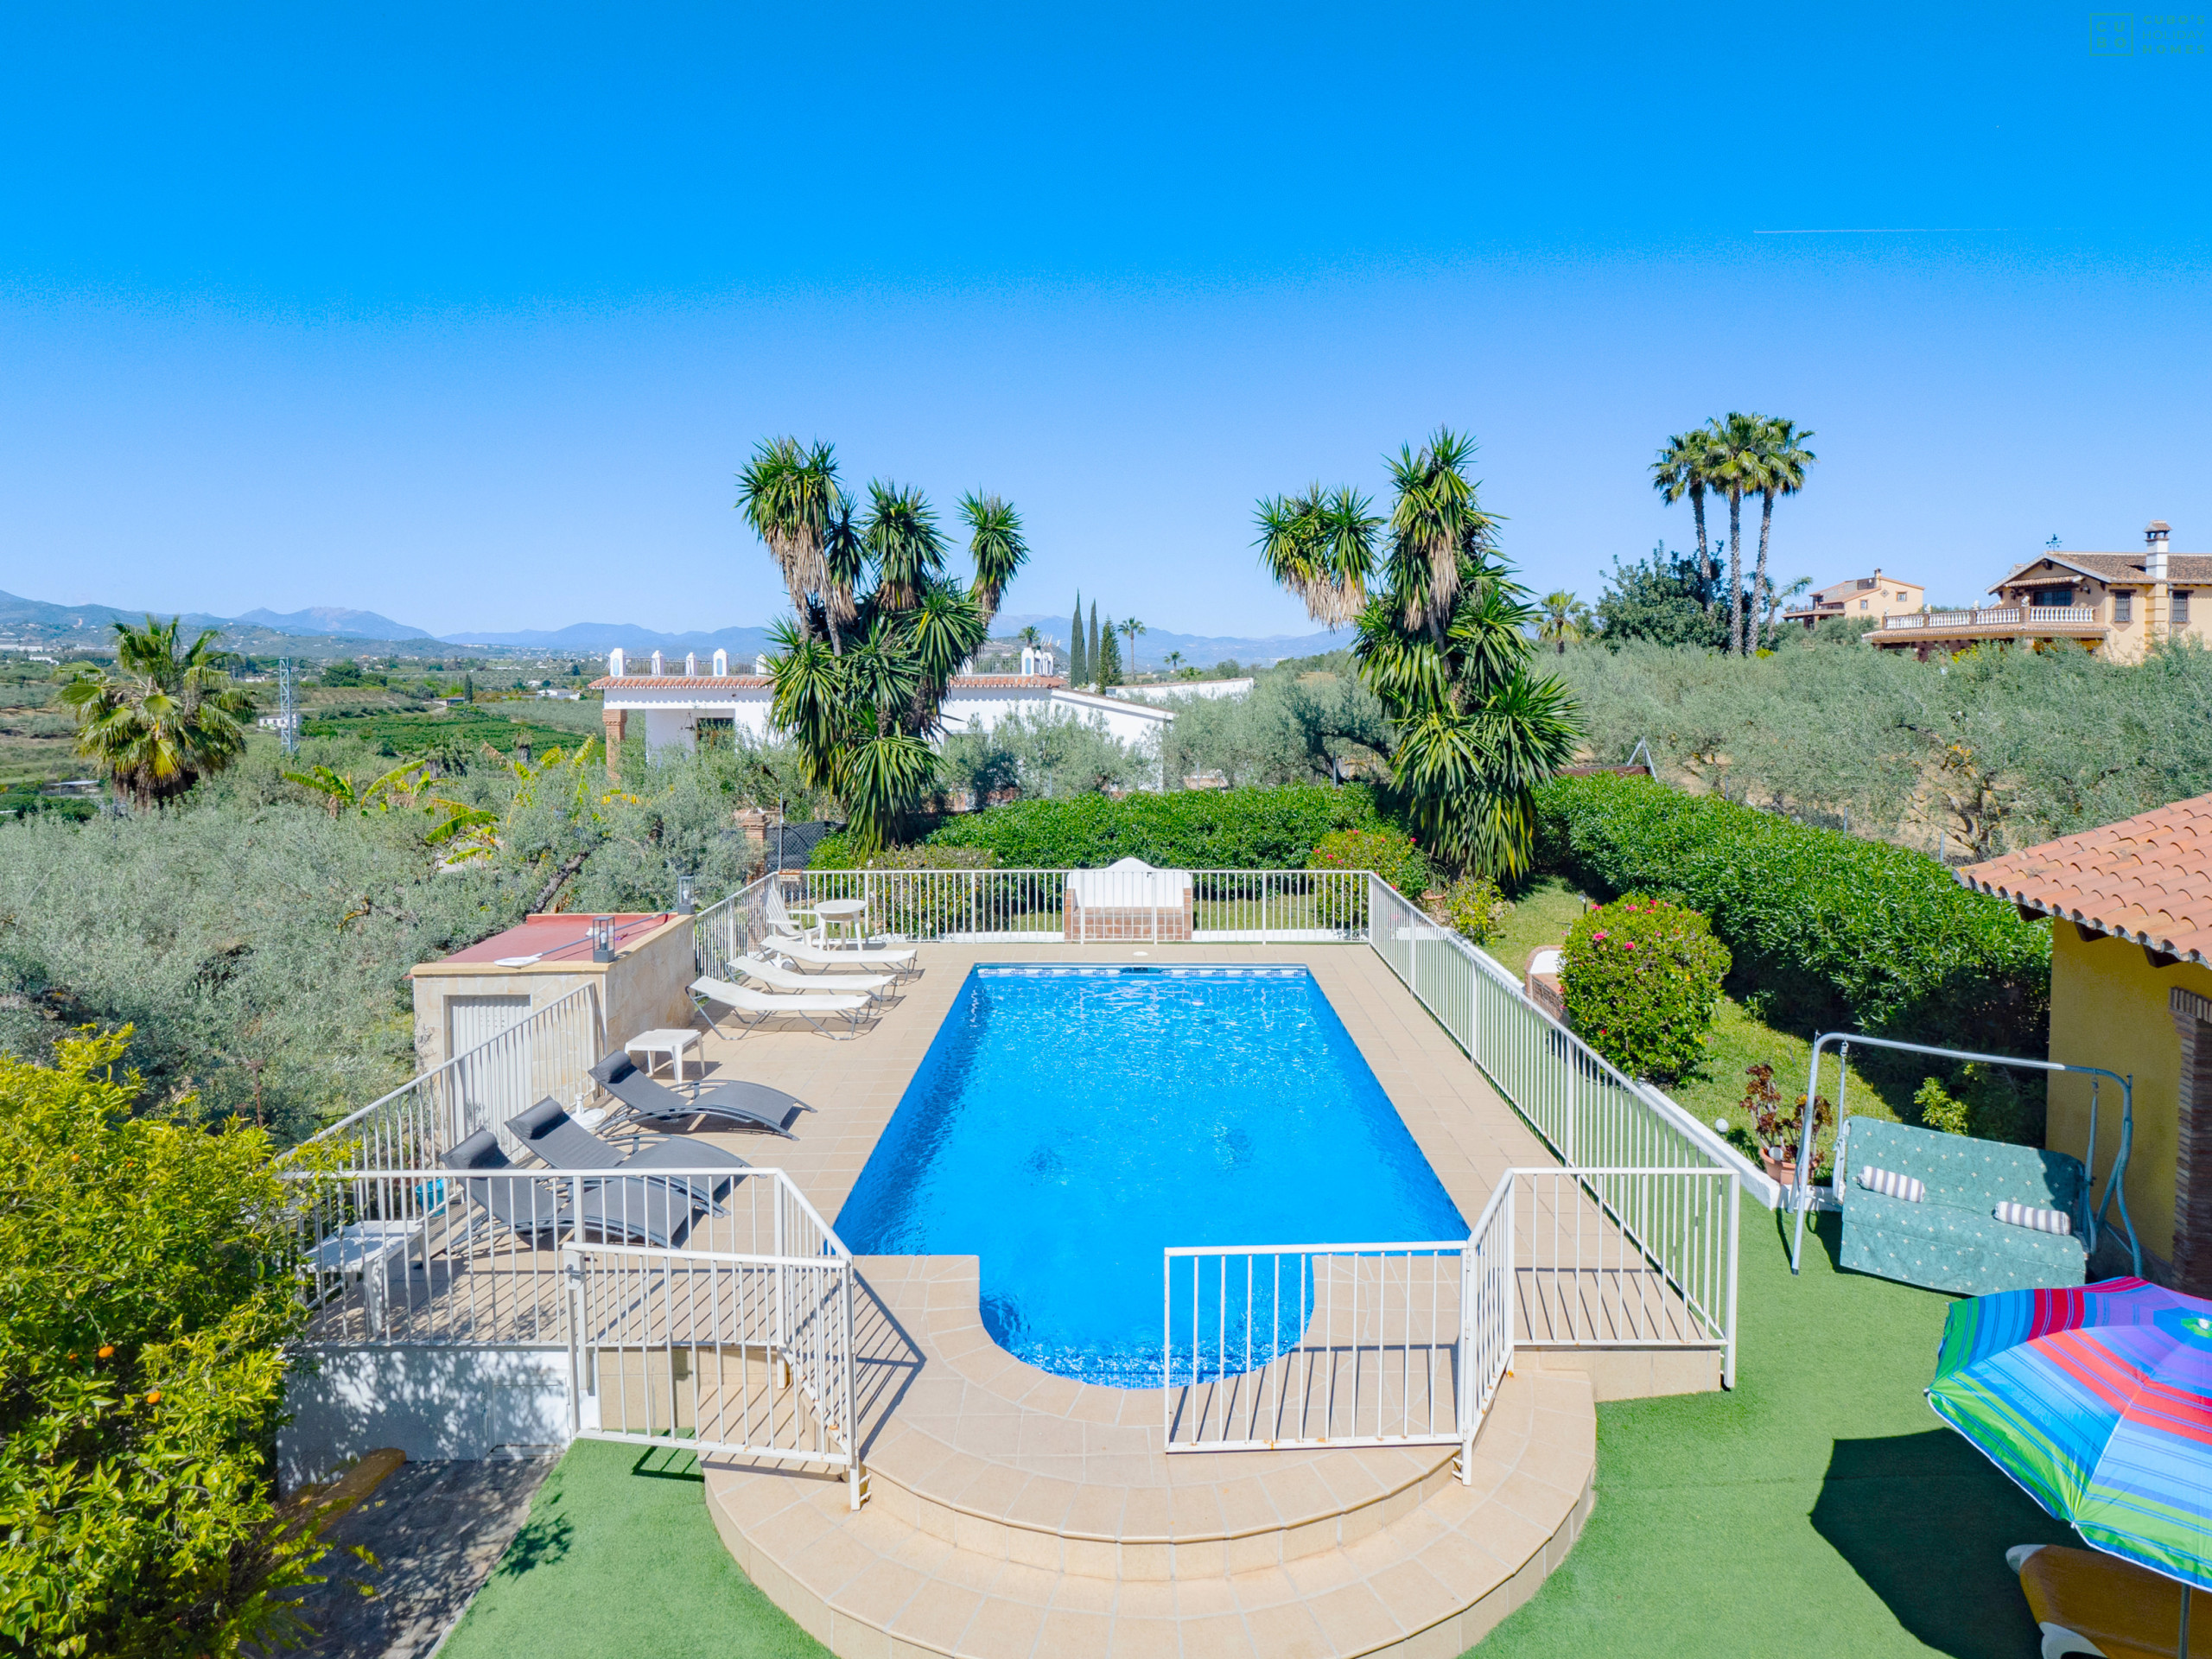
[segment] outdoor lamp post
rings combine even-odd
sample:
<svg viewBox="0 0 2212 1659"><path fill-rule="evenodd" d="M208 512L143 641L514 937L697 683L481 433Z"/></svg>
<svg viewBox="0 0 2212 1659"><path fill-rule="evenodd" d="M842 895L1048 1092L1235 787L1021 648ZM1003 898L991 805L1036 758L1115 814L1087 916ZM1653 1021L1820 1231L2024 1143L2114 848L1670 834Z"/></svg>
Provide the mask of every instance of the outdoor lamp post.
<svg viewBox="0 0 2212 1659"><path fill-rule="evenodd" d="M593 918L590 926L590 935L593 949L591 960L594 963L610 963L614 960L614 928L613 916L601 915Z"/></svg>
<svg viewBox="0 0 2212 1659"><path fill-rule="evenodd" d="M695 912L696 875L680 872L676 878L675 914L690 915Z"/></svg>

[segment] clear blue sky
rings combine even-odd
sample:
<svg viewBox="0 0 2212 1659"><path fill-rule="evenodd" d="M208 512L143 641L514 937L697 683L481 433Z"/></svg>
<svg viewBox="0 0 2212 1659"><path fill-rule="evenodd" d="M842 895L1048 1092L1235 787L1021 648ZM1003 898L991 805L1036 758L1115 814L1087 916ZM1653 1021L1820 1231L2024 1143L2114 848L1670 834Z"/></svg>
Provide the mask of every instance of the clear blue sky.
<svg viewBox="0 0 2212 1659"><path fill-rule="evenodd" d="M1777 515L1777 568L1827 581L1878 563L1963 597L2058 533L2075 549L2130 548L2156 515L2189 550L2212 550L2212 41L2201 14L2148 14L2098 37L2086 6L1043 8L10 7L0 38L0 588L41 598L213 610L356 605L441 632L600 620L680 629L766 621L782 592L732 509L734 471L763 434L832 439L849 473L920 482L942 504L980 483L1024 510L1036 554L1007 607L1064 613L1076 588L1161 627L1213 632L1303 631L1303 613L1258 575L1249 543L1254 497L1316 479L1379 485L1381 452L1444 421L1475 432L1485 497L1528 582L1594 594L1613 556L1690 539L1686 508L1661 509L1644 470L1662 436L1731 407L1791 416L1819 433L1813 486Z"/></svg>

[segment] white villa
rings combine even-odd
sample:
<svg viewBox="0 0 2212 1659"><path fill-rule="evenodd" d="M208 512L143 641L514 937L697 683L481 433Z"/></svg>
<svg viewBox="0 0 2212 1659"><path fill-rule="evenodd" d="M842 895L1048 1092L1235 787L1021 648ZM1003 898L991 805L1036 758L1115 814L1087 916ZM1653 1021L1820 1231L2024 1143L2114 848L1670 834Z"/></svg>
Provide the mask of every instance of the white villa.
<svg viewBox="0 0 2212 1659"><path fill-rule="evenodd" d="M717 650L703 668L696 656L688 654L680 666L665 661L658 651L643 663L632 663L619 647L609 653L607 676L592 685L604 695L603 718L610 758L640 720L649 749L696 748L701 731L743 729L757 741L770 735L771 686L765 659L756 659L752 673L732 674L727 652ZM1103 722L1109 735L1132 745L1173 723L1173 710L1069 688L1048 651L1025 648L1019 674L963 674L952 680L942 708L947 732L986 734L1017 710L1064 711L1084 723Z"/></svg>

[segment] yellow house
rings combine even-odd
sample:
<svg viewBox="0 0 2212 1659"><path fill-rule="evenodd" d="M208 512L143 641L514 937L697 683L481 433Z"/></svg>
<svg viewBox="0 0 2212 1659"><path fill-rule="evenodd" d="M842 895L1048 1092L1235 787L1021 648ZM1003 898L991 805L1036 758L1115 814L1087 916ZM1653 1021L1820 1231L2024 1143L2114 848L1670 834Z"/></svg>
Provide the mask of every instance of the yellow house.
<svg viewBox="0 0 2212 1659"><path fill-rule="evenodd" d="M1958 878L1972 888L2013 901L2024 914L2052 918L2051 1060L2102 1067L2134 1078L2134 1140L2123 1191L2152 1275L2197 1295L2212 1295L2212 794L1961 869ZM2080 1155L2085 1147L2090 1101L2089 1078L2058 1074L2050 1078L2046 1145ZM2107 1085L2101 1107L2096 1172L2099 1195L2117 1148L2118 1092Z"/></svg>
<svg viewBox="0 0 2212 1659"><path fill-rule="evenodd" d="M1878 566L1871 577L1847 578L1812 593L1802 607L1784 611L1784 621L1802 623L1808 630L1827 617L1845 617L1878 621L1886 616L1915 613L1924 609L1924 587L1885 575Z"/></svg>

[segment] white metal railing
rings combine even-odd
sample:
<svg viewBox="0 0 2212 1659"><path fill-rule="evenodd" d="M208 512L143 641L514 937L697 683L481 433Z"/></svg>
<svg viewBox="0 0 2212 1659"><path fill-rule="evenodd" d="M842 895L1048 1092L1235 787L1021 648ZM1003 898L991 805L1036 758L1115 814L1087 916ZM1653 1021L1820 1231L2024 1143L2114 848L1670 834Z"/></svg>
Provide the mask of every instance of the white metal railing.
<svg viewBox="0 0 2212 1659"><path fill-rule="evenodd" d="M855 925L868 931L919 941L1015 942L1053 938L1072 943L1141 941L1351 942L1365 937L1366 874L1351 871L1191 869L1138 871L988 868L918 870L810 870L785 874L796 903L860 899L866 907Z"/></svg>
<svg viewBox="0 0 2212 1659"><path fill-rule="evenodd" d="M312 1347L566 1345L571 1357L571 1429L590 1437L653 1440L681 1433L693 1447L857 1469L852 1332L853 1268L849 1251L783 1170L716 1165L624 1171L397 1169L284 1172L296 1229L297 1273L311 1319L302 1339Z"/></svg>
<svg viewBox="0 0 2212 1659"><path fill-rule="evenodd" d="M1740 1205L1735 1171L1694 1166L1509 1169L1465 1241L1166 1248L1163 1254L1162 1389L1166 1448L1172 1452L1312 1446L1460 1445L1465 1480L1475 1434L1519 1348L1717 1350L1723 1384L1733 1384Z"/></svg>
<svg viewBox="0 0 2212 1659"><path fill-rule="evenodd" d="M1647 1087L1628 1077L1529 1000L1519 982L1497 963L1377 878L1372 878L1370 944L1512 1105L1569 1165L1734 1167L1740 1160L1717 1135Z"/></svg>
<svg viewBox="0 0 2212 1659"><path fill-rule="evenodd" d="M1168 1248L1165 1250L1162 1372L1168 1451L1224 1451L1305 1445L1340 1446L1459 1443L1463 1438L1456 1387L1464 1240Z"/></svg>
<svg viewBox="0 0 2212 1659"><path fill-rule="evenodd" d="M749 953L767 933L766 902L771 883L780 878L772 874L759 878L694 915L695 972L702 975L722 976L728 963Z"/></svg>
<svg viewBox="0 0 2212 1659"><path fill-rule="evenodd" d="M1934 611L1885 617L1881 624L1883 630L2050 626L2094 626L2099 621L2094 606L2046 607L2006 606L1955 611Z"/></svg>
<svg viewBox="0 0 2212 1659"><path fill-rule="evenodd" d="M398 1171L429 1164L480 1129L493 1128L548 1095L573 1108L586 1103L595 1089L588 1074L604 1051L605 1023L595 986L583 985L531 1012L525 1018L326 1128L286 1154L287 1162L336 1151L352 1167Z"/></svg>

